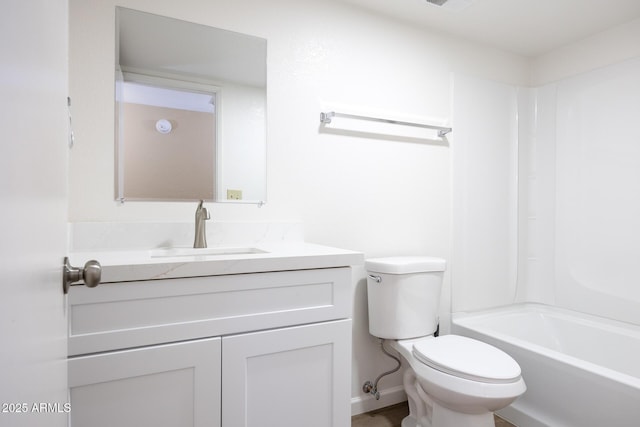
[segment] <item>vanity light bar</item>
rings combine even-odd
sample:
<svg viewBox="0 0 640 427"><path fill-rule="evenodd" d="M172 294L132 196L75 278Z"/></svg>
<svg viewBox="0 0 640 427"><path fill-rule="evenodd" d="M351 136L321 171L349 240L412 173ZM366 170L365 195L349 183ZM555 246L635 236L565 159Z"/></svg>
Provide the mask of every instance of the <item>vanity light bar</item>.
<svg viewBox="0 0 640 427"><path fill-rule="evenodd" d="M393 124L407 126L438 130L438 137L443 138L452 131L452 127L445 127L433 125L419 123L407 122L395 120L356 115L332 111L330 112L320 112L320 122L323 124L330 124L333 117L338 117L363 120Z"/></svg>

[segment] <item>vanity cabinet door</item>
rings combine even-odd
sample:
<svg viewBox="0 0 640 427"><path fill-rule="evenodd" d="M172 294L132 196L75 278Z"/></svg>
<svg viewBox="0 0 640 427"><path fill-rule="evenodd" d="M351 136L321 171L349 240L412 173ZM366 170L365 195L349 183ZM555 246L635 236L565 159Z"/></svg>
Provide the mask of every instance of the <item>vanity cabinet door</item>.
<svg viewBox="0 0 640 427"><path fill-rule="evenodd" d="M208 339L90 355L70 358L68 367L71 409L70 418L70 427L205 427L220 427L221 338Z"/></svg>
<svg viewBox="0 0 640 427"><path fill-rule="evenodd" d="M350 427L351 341L351 319L223 337L222 407L222 427L262 427L267 426L290 427Z"/></svg>

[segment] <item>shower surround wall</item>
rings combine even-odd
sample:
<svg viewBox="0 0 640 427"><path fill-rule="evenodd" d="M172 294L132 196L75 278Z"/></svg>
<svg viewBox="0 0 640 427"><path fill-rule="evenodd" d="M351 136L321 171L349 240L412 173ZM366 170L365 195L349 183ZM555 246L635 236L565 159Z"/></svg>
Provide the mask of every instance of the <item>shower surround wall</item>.
<svg viewBox="0 0 640 427"><path fill-rule="evenodd" d="M455 140L452 145L453 207L453 257L450 270L452 277L452 311L479 309L489 306L508 304L514 300L517 271L517 245L518 103L518 90L514 86L484 80L457 73L454 78L453 112Z"/></svg>
<svg viewBox="0 0 640 427"><path fill-rule="evenodd" d="M640 128L637 123L640 116L640 57L569 79L557 83L555 159L556 166L555 227L555 265L540 265L540 270L554 269L556 281L556 303L561 306L640 325L640 271L637 266L640 255ZM548 98L548 104L538 108L554 108ZM539 163L546 160L541 156Z"/></svg>
<svg viewBox="0 0 640 427"><path fill-rule="evenodd" d="M523 301L544 303L640 325L640 274L637 267L640 253L640 129L637 124L640 113L640 58L636 58L533 89L521 89L476 79L457 77L453 117L463 125L457 136L468 135L453 148L454 207L453 312L469 311ZM503 132L487 134L480 124L501 118ZM475 103L493 102L493 109L481 110ZM481 253L481 261L476 264L467 260L475 253ZM506 132L516 123L518 136ZM473 101L469 96L484 94L484 99ZM471 121L470 110L476 115Z"/></svg>

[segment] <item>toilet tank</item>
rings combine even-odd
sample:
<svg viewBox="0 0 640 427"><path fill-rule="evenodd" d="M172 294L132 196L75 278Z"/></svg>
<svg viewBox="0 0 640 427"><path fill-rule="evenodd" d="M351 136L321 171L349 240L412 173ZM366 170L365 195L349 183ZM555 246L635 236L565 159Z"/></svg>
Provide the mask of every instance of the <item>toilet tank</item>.
<svg viewBox="0 0 640 427"><path fill-rule="evenodd" d="M430 335L436 331L438 324L438 311L442 281L446 263L444 259L432 257L416 256L376 258L366 260L369 319L369 331L371 335L386 339L404 339Z"/></svg>

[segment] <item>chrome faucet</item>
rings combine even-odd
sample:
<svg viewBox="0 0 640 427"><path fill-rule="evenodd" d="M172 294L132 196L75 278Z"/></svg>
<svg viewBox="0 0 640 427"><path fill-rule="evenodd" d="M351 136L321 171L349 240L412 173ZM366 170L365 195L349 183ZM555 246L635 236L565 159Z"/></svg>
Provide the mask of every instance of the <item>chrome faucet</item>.
<svg viewBox="0 0 640 427"><path fill-rule="evenodd" d="M206 237L206 232L205 221L210 219L210 215L208 210L203 206L203 200L200 200L195 215L195 231L194 248L207 248Z"/></svg>

